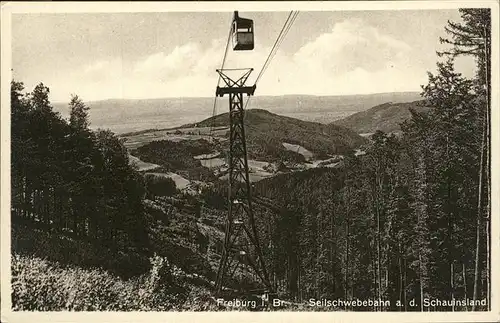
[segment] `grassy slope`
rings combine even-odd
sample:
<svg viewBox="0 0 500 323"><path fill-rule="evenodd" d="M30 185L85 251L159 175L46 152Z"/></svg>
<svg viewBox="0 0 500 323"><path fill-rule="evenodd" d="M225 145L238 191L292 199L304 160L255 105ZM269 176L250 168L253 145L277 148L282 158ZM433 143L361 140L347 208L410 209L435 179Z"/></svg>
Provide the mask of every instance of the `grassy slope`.
<svg viewBox="0 0 500 323"><path fill-rule="evenodd" d="M151 271L141 276L125 280L101 269L85 269L75 266L63 266L57 262L49 261L37 257L14 254L12 258L12 288L13 310L28 311L145 311L214 310L221 310L212 302L206 302L210 297L210 292L206 287L192 284L193 279L200 279L195 276L187 273L170 263L164 258L157 256L151 258ZM193 305L193 300L199 300Z"/></svg>
<svg viewBox="0 0 500 323"><path fill-rule="evenodd" d="M343 126L351 129L358 133L373 133L378 130L386 132L394 132L400 130L400 123L410 118L411 115L409 109L412 108L418 111L422 111L427 109L423 104L424 101L413 101L415 102L403 103L385 103L374 107L365 111L359 112L342 119L333 122L329 125L336 126Z"/></svg>

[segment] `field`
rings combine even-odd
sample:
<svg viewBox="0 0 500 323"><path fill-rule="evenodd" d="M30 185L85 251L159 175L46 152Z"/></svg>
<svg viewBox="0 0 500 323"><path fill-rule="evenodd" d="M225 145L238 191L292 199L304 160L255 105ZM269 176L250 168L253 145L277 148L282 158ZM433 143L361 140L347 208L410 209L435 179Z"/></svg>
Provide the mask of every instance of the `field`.
<svg viewBox="0 0 500 323"><path fill-rule="evenodd" d="M304 156L306 160L309 160L313 158L314 154L308 150L303 147L299 145L292 144L284 142L282 143L285 148L286 149L290 151L296 152Z"/></svg>
<svg viewBox="0 0 500 323"><path fill-rule="evenodd" d="M203 139L211 141L214 136L223 139L229 127L218 127L210 131L210 127L202 127L196 128L192 128L178 128L149 131L142 131L123 134L121 137L125 139L124 145L129 149L134 149L149 143L153 141L166 140L177 142L184 140L194 140Z"/></svg>
<svg viewBox="0 0 500 323"><path fill-rule="evenodd" d="M145 162L134 156L130 155L129 156L129 160L130 164L136 166L139 171L147 171L155 169L159 167L161 167L160 166L156 164L150 163Z"/></svg>

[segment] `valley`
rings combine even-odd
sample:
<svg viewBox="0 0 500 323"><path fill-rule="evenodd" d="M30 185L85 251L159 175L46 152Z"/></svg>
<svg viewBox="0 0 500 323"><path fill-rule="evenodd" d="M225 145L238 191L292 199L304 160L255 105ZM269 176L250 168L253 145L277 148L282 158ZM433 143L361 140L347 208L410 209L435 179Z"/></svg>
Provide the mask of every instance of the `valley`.
<svg viewBox="0 0 500 323"><path fill-rule="evenodd" d="M349 153L367 143L367 140L345 128L334 125L328 125L300 120L274 114L264 110L253 109L246 112L245 120L247 130L249 175L252 182L287 172L299 171L319 167L340 167L344 154ZM129 150L131 163L137 166L139 171L148 174L154 174L172 178L180 190L193 192L193 186L199 186L200 181L210 182L216 180L226 180L228 167L224 157L227 153L229 129L228 124L228 114L225 113L199 122L170 129L140 131L121 135L125 146ZM200 179L199 172L212 175Z"/></svg>

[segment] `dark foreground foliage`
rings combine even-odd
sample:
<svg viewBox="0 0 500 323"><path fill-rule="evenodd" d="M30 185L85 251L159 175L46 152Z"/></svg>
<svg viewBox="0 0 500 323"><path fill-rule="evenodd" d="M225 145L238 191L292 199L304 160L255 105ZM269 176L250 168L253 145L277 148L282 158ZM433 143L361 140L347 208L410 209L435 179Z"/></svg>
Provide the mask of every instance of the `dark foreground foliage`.
<svg viewBox="0 0 500 323"><path fill-rule="evenodd" d="M84 269L72 266L61 267L58 263L51 262L30 256L22 256L14 254L12 258L12 291L13 309L22 311L159 311L178 310L189 295L190 291L185 282L186 274L175 266L171 266L165 259L158 256L152 257L150 271L140 276L124 280L101 269Z"/></svg>

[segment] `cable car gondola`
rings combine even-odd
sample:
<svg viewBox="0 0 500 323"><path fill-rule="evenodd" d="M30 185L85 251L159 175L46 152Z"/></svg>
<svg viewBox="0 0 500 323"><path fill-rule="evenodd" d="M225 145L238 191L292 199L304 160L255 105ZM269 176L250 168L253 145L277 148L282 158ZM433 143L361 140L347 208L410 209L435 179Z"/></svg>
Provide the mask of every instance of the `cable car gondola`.
<svg viewBox="0 0 500 323"><path fill-rule="evenodd" d="M239 17L238 12L239 11L235 11L234 14L232 26L232 36L233 50L254 50L254 39L253 20Z"/></svg>

